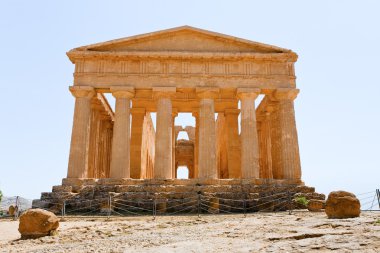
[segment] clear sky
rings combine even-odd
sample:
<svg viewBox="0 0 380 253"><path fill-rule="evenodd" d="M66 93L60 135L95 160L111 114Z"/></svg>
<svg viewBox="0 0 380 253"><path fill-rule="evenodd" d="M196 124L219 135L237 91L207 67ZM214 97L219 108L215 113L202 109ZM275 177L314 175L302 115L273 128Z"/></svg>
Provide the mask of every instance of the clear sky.
<svg viewBox="0 0 380 253"><path fill-rule="evenodd" d="M296 116L303 174L303 179L307 185L315 186L317 191L324 193L339 189L343 189L357 193L365 192L379 188L380 170L380 98L379 64L380 54L380 1L221 1L156 1L1 1L0 8L1 53L0 66L1 103L0 108L0 188L6 196L20 195L29 198L39 198L41 192L50 191L52 186L60 184L62 178L66 176L73 113L74 99L67 89L72 83L73 66L64 53L75 47L183 25L188 25L291 49L299 54L299 59L296 65L297 85L301 92L296 100ZM186 119L178 119L176 123L187 125Z"/></svg>

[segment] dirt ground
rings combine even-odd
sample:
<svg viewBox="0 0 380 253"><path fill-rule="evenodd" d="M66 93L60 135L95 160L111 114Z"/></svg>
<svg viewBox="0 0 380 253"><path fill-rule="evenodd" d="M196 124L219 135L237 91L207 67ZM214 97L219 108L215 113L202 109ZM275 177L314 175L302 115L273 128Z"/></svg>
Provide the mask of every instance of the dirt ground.
<svg viewBox="0 0 380 253"><path fill-rule="evenodd" d="M61 222L58 235L30 240L21 240L18 231L18 221L0 220L0 252L331 252L380 252L380 212L363 212L360 218L340 220L328 219L324 213L315 213L304 211L297 211L290 215L286 212L274 213L257 213L249 214L244 218L242 214L230 215L201 215L200 219L196 215L178 216L160 216L155 220L148 216L138 217L112 218L108 220L102 217L95 218L88 218L70 217Z"/></svg>

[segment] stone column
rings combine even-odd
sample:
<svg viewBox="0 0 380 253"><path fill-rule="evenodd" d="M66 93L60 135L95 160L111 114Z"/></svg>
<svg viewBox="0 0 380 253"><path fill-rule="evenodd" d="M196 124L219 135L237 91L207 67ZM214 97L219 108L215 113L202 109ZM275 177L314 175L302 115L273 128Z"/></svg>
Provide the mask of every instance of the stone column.
<svg viewBox="0 0 380 253"><path fill-rule="evenodd" d="M172 150L173 140L172 142L173 133L172 126L173 128L172 119L172 105L171 98L175 95L176 89L175 87L157 87L153 89L153 95L157 102L156 130L155 147L155 157L154 174L154 178L159 179L172 179Z"/></svg>
<svg viewBox="0 0 380 253"><path fill-rule="evenodd" d="M240 178L241 176L240 150L240 141L238 125L238 117L240 113L240 109L226 109L224 114L226 122L227 130L227 156L228 172L229 178Z"/></svg>
<svg viewBox="0 0 380 253"><path fill-rule="evenodd" d="M134 95L134 88L130 87L111 87L112 95L116 98L115 115L115 119L113 135L113 140L112 147L110 173L110 178L130 178L130 104L130 100Z"/></svg>
<svg viewBox="0 0 380 253"><path fill-rule="evenodd" d="M283 89L278 89L274 92L273 97L278 103L278 118L279 144L280 148L279 153L279 164L281 165L283 178L286 179L301 179L301 169L299 151L297 131L296 127L294 105L293 101L296 97L299 91L298 89L293 89L281 88Z"/></svg>
<svg viewBox="0 0 380 253"><path fill-rule="evenodd" d="M261 142L262 146L261 147L262 157L261 161L262 161L260 169L260 178L271 179L273 178L272 163L272 156L271 152L272 148L271 141L271 136L270 113L271 113L273 109L271 107L267 106L263 119L261 123Z"/></svg>
<svg viewBox="0 0 380 253"><path fill-rule="evenodd" d="M131 178L139 179L143 178L142 171L142 145L143 129L143 125L146 112L145 108L132 108L131 111L132 118L131 131L131 137L130 150L131 148L130 157L130 174Z"/></svg>
<svg viewBox="0 0 380 253"><path fill-rule="evenodd" d="M95 91L93 87L85 86L71 86L70 90L73 96L76 98L75 103L74 115L72 131L70 151L69 158L67 178L87 178L88 162L89 133L89 129L91 110L91 98L95 96Z"/></svg>
<svg viewBox="0 0 380 253"><path fill-rule="evenodd" d="M177 177L176 172L176 167L175 163L176 161L175 156L176 142L176 138L177 136L175 130L175 118L176 118L178 114L178 110L176 108L172 108L172 178L176 178Z"/></svg>
<svg viewBox="0 0 380 253"><path fill-rule="evenodd" d="M199 144L199 113L198 109L193 109L192 115L195 119L195 132L194 151L194 171L193 176L194 178L198 178L198 166Z"/></svg>
<svg viewBox="0 0 380 253"><path fill-rule="evenodd" d="M255 100L260 93L260 89L242 88L238 88L237 91L237 95L241 102L241 162L242 178L246 179L251 178L259 178L259 151L257 131L256 121L255 104Z"/></svg>
<svg viewBox="0 0 380 253"><path fill-rule="evenodd" d="M215 119L214 100L217 96L219 91L217 88L202 88L204 87L196 89L197 96L200 98L199 115L199 144L198 148L199 152L198 159L198 177L205 179L216 179L218 174L217 172L216 149L216 138Z"/></svg>
<svg viewBox="0 0 380 253"><path fill-rule="evenodd" d="M110 172L111 151L112 147L113 125L113 121L109 118L107 116L107 120L105 117L101 122L100 138L100 142L99 144L100 148L97 155L98 157L98 165L97 178L109 178Z"/></svg>

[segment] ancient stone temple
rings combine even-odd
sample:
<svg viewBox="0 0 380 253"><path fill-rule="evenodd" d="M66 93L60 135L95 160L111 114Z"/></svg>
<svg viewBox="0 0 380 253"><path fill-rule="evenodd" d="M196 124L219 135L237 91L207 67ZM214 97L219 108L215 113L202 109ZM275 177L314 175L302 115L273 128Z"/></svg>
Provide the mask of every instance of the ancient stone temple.
<svg viewBox="0 0 380 253"><path fill-rule="evenodd" d="M51 203L66 199L84 200L90 200L112 193L128 198L143 199L156 195L180 199L192 194L202 193L233 199L259 197L261 193L292 189L292 192L314 192L314 188L306 187L301 180L301 167L294 107L294 101L298 93L294 66L298 55L290 50L187 26L176 28L109 41L76 48L66 54L75 66L73 86L68 87L75 100L74 116L67 176L63 179L62 186L53 186L53 193L43 193L40 200ZM178 113L191 113L195 120L195 126L177 127L174 123ZM186 166L189 171L189 179L177 179L178 166ZM116 99L114 111L107 101L105 93L110 93ZM176 140L180 131L187 131L190 140ZM150 113L156 113L155 128Z"/></svg>

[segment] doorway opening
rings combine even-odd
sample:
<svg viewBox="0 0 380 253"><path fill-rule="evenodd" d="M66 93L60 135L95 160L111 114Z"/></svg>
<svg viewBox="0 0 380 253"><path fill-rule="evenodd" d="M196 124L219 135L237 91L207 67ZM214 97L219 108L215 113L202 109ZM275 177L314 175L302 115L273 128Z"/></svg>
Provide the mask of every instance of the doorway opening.
<svg viewBox="0 0 380 253"><path fill-rule="evenodd" d="M179 179L189 179L189 168L188 170L187 166L179 166L177 169L176 178Z"/></svg>

